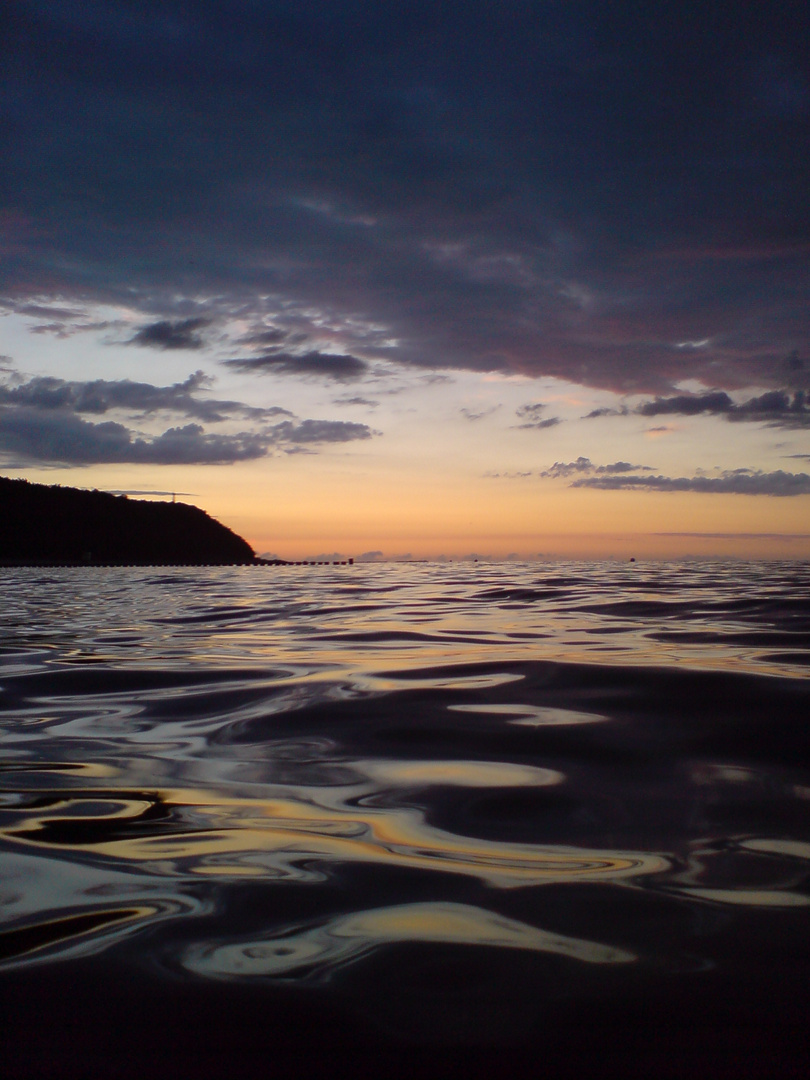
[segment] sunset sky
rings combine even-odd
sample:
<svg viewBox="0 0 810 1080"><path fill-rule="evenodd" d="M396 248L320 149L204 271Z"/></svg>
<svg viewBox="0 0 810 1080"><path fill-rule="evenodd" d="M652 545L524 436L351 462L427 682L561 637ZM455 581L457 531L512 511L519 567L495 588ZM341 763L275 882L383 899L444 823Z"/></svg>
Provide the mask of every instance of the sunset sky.
<svg viewBox="0 0 810 1080"><path fill-rule="evenodd" d="M696 555L810 557L810 20L806 3L650 3L596 0L367 1L13 0L0 67L0 473L12 477L192 502L241 533L259 553L289 557L639 557Z"/></svg>

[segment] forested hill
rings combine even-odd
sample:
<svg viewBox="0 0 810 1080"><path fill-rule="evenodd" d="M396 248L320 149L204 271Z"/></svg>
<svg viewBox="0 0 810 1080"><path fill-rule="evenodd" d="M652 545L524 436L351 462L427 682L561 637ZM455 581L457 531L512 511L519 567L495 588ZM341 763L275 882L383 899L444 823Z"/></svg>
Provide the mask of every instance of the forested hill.
<svg viewBox="0 0 810 1080"><path fill-rule="evenodd" d="M48 486L0 477L0 563L155 564L213 564L252 563L256 556L245 540L198 508L187 504L136 500L97 491L87 491L61 486Z"/></svg>

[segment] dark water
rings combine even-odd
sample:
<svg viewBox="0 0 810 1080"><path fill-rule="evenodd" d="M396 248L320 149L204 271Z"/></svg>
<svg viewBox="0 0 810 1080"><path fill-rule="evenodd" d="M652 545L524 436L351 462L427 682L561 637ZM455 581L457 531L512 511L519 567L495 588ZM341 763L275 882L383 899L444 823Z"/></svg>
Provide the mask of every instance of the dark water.
<svg viewBox="0 0 810 1080"><path fill-rule="evenodd" d="M6 1061L23 1076L221 1076L332 1073L340 1060L378 1076L414 1059L468 1074L520 1068L528 1075L804 1075L807 1067L810 940L810 564L514 565L0 571L0 1013Z"/></svg>

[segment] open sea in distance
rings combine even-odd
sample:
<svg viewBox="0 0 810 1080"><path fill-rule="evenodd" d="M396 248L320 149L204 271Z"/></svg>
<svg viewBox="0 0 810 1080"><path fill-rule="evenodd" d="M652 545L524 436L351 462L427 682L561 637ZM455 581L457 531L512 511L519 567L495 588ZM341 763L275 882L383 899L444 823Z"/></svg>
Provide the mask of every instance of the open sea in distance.
<svg viewBox="0 0 810 1080"><path fill-rule="evenodd" d="M713 1076L806 1076L810 1059L810 563L403 564L306 567L0 569L0 1054L8 1077L221 1077L351 1075Z"/></svg>

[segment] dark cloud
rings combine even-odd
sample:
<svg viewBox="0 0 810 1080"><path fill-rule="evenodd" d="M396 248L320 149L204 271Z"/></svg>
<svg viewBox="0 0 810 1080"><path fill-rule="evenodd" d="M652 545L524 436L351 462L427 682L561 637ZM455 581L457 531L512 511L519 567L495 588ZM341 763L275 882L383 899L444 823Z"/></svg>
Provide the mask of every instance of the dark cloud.
<svg viewBox="0 0 810 1080"><path fill-rule="evenodd" d="M736 404L726 392L716 391L699 395L680 395L664 398L660 397L640 405L636 411L642 416L655 416L665 414L674 414L692 416L706 413L722 415L731 422L766 422L772 426L798 428L810 426L810 413L805 392L801 390L791 392L781 388Z"/></svg>
<svg viewBox="0 0 810 1080"><path fill-rule="evenodd" d="M524 422L513 426L518 429L533 429L540 430L553 427L562 422L560 417L551 417L544 419L540 419L540 412L546 408L545 404L538 403L522 406L516 410L516 416Z"/></svg>
<svg viewBox="0 0 810 1080"><path fill-rule="evenodd" d="M49 305L44 305L33 303L12 305L17 314L55 320L62 322L81 318L83 313L81 311Z"/></svg>
<svg viewBox="0 0 810 1080"><path fill-rule="evenodd" d="M53 323L40 324L30 329L31 334L49 334L59 338L65 338L71 336L71 331L66 323L57 322Z"/></svg>
<svg viewBox="0 0 810 1080"><path fill-rule="evenodd" d="M373 408L380 406L378 401L360 396L353 396L334 399L334 404L349 406L363 406Z"/></svg>
<svg viewBox="0 0 810 1080"><path fill-rule="evenodd" d="M280 407L253 407L240 402L203 397L212 380L199 370L183 382L162 387L125 380L68 381L53 377L37 377L25 380L10 368L10 377L0 384L0 455L8 461L24 464L34 463L80 465L103 463L192 464L227 463L263 457L276 448L288 452L303 452L313 445L368 439L374 434L368 425L316 419L294 421L292 412ZM116 421L91 423L81 416L100 416L111 412L144 418L167 413L215 424L237 420L251 420L253 430L234 433L211 433L198 423L172 427L156 435L146 435ZM290 418L271 424L280 417Z"/></svg>
<svg viewBox="0 0 810 1080"><path fill-rule="evenodd" d="M146 325L139 329L127 343L167 350L194 350L202 347L203 341L197 331L209 324L210 320L202 317L196 317L178 321L163 320Z"/></svg>
<svg viewBox="0 0 810 1080"><path fill-rule="evenodd" d="M292 416L288 410L278 407L260 408L233 401L198 396L209 388L212 380L201 371L197 371L182 382L163 387L127 380L68 381L48 376L35 377L26 381L10 380L0 384L0 405L101 415L115 409L145 415L166 411L211 423L237 417L256 419L267 419L281 415Z"/></svg>
<svg viewBox="0 0 810 1080"><path fill-rule="evenodd" d="M680 395L664 398L659 397L652 401L643 403L636 411L642 416L655 416L665 414L696 415L704 413L726 413L734 408L734 403L727 393L720 391L716 391L700 395Z"/></svg>
<svg viewBox="0 0 810 1080"><path fill-rule="evenodd" d="M323 377L337 381L350 381L358 378L368 371L368 363L352 355L321 352L314 350L301 354L278 352L255 357L231 359L222 362L227 366L244 373L260 373L265 374L275 372L287 375L312 376Z"/></svg>
<svg viewBox="0 0 810 1080"><path fill-rule="evenodd" d="M597 466L593 464L589 458L580 455L575 461L566 463L562 462L555 462L549 469L538 474L544 478L566 478L578 474L611 475L640 471L652 471L651 467L642 465L635 465L621 461L610 464Z"/></svg>
<svg viewBox="0 0 810 1080"><path fill-rule="evenodd" d="M623 416L628 415L629 411L626 405L618 408L606 407L597 408L584 416L583 419L592 419L604 417Z"/></svg>
<svg viewBox="0 0 810 1080"><path fill-rule="evenodd" d="M108 421L98 424L90 423L73 414L22 408L12 410L0 408L0 453L14 464L42 463L80 466L104 463L176 464L221 464L263 457L268 451L269 439L255 432L226 435L205 433L201 425L195 424L172 428L153 438L140 437L122 424Z"/></svg>
<svg viewBox="0 0 810 1080"><path fill-rule="evenodd" d="M516 416L521 419L531 423L539 418L540 414L545 410L546 406L544 403L528 403L519 407L516 411Z"/></svg>
<svg viewBox="0 0 810 1080"><path fill-rule="evenodd" d="M805 391L797 390L791 395L788 391L780 390L769 392L758 397L752 398L738 406L729 413L728 419L732 421L761 421L773 426L787 428L799 428L810 427L810 409Z"/></svg>
<svg viewBox="0 0 810 1080"><path fill-rule="evenodd" d="M719 477L700 476L672 478L661 475L653 476L628 475L622 476L593 476L572 481L571 487L585 487L606 490L636 490L717 494L765 495L785 497L810 494L810 475L803 473L795 474L778 470L770 473L741 469L723 472Z"/></svg>
<svg viewBox="0 0 810 1080"><path fill-rule="evenodd" d="M516 411L516 416L524 422L514 426L519 429L532 429L541 430L550 428L555 426L562 422L561 418L557 417L552 417L544 419L540 419L540 414L547 407L542 403L531 403L519 407Z"/></svg>
<svg viewBox="0 0 810 1080"><path fill-rule="evenodd" d="M557 417L551 417L544 420L531 423L525 423L517 426L520 428L525 429L534 429L539 430L551 428L556 426L562 422L561 418Z"/></svg>
<svg viewBox="0 0 810 1080"><path fill-rule="evenodd" d="M308 419L297 424L287 421L274 426L271 430L275 442L280 442L312 444L317 443L342 443L350 441L370 439L375 433L365 424L351 422L316 420Z"/></svg>
<svg viewBox="0 0 810 1080"><path fill-rule="evenodd" d="M593 471L594 467L589 458L581 456L573 462L566 463L562 462L555 462L551 467L540 474L543 478L565 478L578 473L589 473Z"/></svg>
<svg viewBox="0 0 810 1080"><path fill-rule="evenodd" d="M283 450L303 444L341 443L371 437L373 433L366 425L329 421L305 420L297 424L285 421L267 430L226 434L206 432L202 426L194 423L170 428L156 436L144 436L117 422L90 423L69 412L23 407L0 407L0 455L16 467L36 463L79 466L104 463L172 464L227 464L264 457L275 448Z"/></svg>
<svg viewBox="0 0 810 1080"><path fill-rule="evenodd" d="M687 377L719 388L807 386L808 368L785 358L808 355L806 260L810 251L810 74L807 55L808 8L794 0L763 8L758 4L660 5L624 0L505 5L476 0L373 5L364 1L218 4L166 0L158 7L120 0L17 0L4 24L0 70L4 73L4 235L0 288L17 303L65 308L104 300L143 312L135 343L160 348L195 348L201 339L187 313L193 301L209 315L250 325L293 313L306 324L312 350L333 346L356 359L380 353L414 366L553 375L622 392L667 395Z"/></svg>
<svg viewBox="0 0 810 1080"><path fill-rule="evenodd" d="M632 464L621 461L603 466L598 466L595 471L598 474L617 474L628 473L636 471L653 471L652 467Z"/></svg>
<svg viewBox="0 0 810 1080"><path fill-rule="evenodd" d="M277 346L286 340L289 336L288 332L276 327L270 327L257 330L243 336L239 339L241 343L266 347Z"/></svg>

